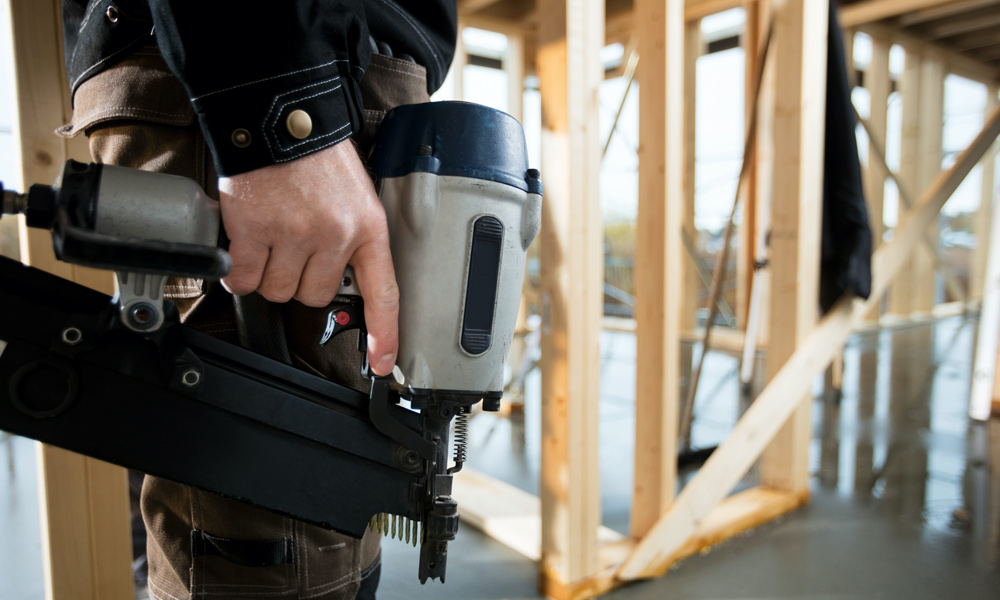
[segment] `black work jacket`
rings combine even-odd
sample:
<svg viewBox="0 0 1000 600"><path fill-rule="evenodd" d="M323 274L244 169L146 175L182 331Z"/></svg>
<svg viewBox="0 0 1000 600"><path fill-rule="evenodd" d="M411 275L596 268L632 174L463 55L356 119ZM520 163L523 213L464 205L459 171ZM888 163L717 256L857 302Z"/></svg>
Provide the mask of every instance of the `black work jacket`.
<svg viewBox="0 0 1000 600"><path fill-rule="evenodd" d="M338 143L363 127L360 85L372 51L413 60L427 69L429 93L440 87L452 60L457 34L456 0L303 0L276 2L257 2L246 0L63 0L65 58L71 90L154 38L170 68L186 88L220 175L231 175L290 160ZM288 114L304 110L313 125L306 136L288 125Z"/></svg>

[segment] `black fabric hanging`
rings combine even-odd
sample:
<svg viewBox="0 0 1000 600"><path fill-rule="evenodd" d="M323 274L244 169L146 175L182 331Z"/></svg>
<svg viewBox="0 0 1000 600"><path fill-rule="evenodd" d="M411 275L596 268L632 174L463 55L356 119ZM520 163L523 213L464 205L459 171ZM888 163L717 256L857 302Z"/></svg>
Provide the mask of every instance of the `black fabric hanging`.
<svg viewBox="0 0 1000 600"><path fill-rule="evenodd" d="M871 256L873 243L864 196L857 142L855 133L856 121L852 105L842 33L837 20L836 2L831 1L829 25L823 205L820 289L820 307L826 313L847 290L866 300L871 292Z"/></svg>

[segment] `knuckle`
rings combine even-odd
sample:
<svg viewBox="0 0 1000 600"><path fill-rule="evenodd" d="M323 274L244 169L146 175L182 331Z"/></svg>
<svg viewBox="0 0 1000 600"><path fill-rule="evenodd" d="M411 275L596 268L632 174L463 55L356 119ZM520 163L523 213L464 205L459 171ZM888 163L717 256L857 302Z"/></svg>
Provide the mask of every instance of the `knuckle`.
<svg viewBox="0 0 1000 600"><path fill-rule="evenodd" d="M234 295L245 295L254 292L258 287L259 281L251 275L246 273L234 273L223 280L227 287Z"/></svg>
<svg viewBox="0 0 1000 600"><path fill-rule="evenodd" d="M261 288L258 291L264 298L273 303L287 303L293 296L291 293L286 290L273 290Z"/></svg>
<svg viewBox="0 0 1000 600"><path fill-rule="evenodd" d="M313 286L299 290L295 297L299 302L309 307L320 308L327 306L333 299L335 295L335 290Z"/></svg>
<svg viewBox="0 0 1000 600"><path fill-rule="evenodd" d="M295 292L295 288L284 282L269 281L264 283L257 289L258 293L270 302L281 303L288 302L293 296Z"/></svg>
<svg viewBox="0 0 1000 600"><path fill-rule="evenodd" d="M389 280L378 282L374 288L372 301L382 310L398 310L399 302L399 290L395 281Z"/></svg>

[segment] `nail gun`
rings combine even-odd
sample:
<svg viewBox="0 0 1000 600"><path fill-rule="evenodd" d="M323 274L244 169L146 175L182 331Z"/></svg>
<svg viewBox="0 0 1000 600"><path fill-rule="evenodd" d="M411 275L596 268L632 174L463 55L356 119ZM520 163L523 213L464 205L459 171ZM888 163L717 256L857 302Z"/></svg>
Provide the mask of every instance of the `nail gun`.
<svg viewBox="0 0 1000 600"><path fill-rule="evenodd" d="M6 258L0 265L0 429L236 499L359 538L369 526L420 542L419 579L445 579L448 542L455 538L459 519L451 479L465 461L465 429L470 408L482 400L484 410L497 410L502 395L503 365L513 335L527 248L539 229L542 188L537 170L528 169L523 129L511 116L475 104L446 102L399 107L387 114L369 161L387 217L391 249L400 291L399 342L396 376L374 377L368 396L181 325L175 307L162 296L167 276L219 278L229 272L230 258L219 246L219 206L189 179L105 165L67 162L56 186L33 185L25 195L2 190L3 214L24 214L28 226L51 230L56 257L66 262L114 270L117 293L113 298ZM353 299L330 313L325 330L314 332L317 345L351 329L364 329L362 300L348 272L337 295ZM457 421L455 456L450 460L452 421Z"/></svg>

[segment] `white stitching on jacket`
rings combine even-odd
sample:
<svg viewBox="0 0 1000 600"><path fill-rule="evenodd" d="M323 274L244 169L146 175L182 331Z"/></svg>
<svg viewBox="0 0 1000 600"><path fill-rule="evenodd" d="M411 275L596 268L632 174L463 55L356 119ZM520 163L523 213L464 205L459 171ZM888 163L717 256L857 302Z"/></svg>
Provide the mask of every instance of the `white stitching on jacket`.
<svg viewBox="0 0 1000 600"><path fill-rule="evenodd" d="M336 59L329 62L319 65L285 73L237 85L224 89L211 92L192 98L192 102L205 98L209 96L226 92L236 89L279 78L321 68L326 67L339 62L350 62L343 59Z"/></svg>
<svg viewBox="0 0 1000 600"><path fill-rule="evenodd" d="M268 134L272 132L277 123L281 110L275 111L275 106L280 98L314 87L339 81L340 77L337 75L332 78L302 86L275 96L265 118L262 128L264 132L264 139L272 158L276 162L286 162L307 154L333 145L349 137L349 133L327 144L310 148L306 151L279 159L275 152L275 148L271 144ZM349 127L349 122L326 134L302 141L287 148L278 147L277 151L283 153L291 149L334 135ZM335 87L308 97L289 101L282 105L282 109L290 103L304 100L335 91L343 87L338 83Z"/></svg>
<svg viewBox="0 0 1000 600"><path fill-rule="evenodd" d="M132 48L138 41L149 37L149 33L144 33L127 44L125 46L97 62L81 73L73 82L70 89L75 89L79 82L89 73L113 57ZM74 52L77 50L74 47Z"/></svg>

